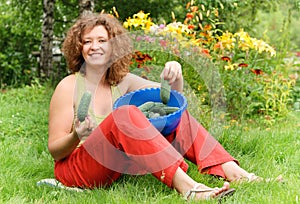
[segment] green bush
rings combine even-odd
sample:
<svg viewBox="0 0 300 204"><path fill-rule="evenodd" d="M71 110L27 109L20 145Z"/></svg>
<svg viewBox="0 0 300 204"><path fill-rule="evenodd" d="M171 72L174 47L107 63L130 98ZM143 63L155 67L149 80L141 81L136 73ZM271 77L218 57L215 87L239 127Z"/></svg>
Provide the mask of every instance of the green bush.
<svg viewBox="0 0 300 204"><path fill-rule="evenodd" d="M188 20L183 23L179 22L175 22L159 26L152 22L148 14L145 15L141 12L128 19L123 25L131 31L144 30L137 36L136 41L140 42L144 40L149 46L177 57L182 61L185 80L194 91L200 102L201 106L211 106L211 112L213 112L213 106L216 105L222 110L219 116L221 117L224 105L227 109L227 113L231 118L238 119L245 117L251 117L262 116L265 120L267 124L272 124L275 118L284 117L289 112L292 102L295 79L288 77L282 57L282 53L277 53L275 49L263 40L257 39L252 37L242 29L235 33L221 31L213 25L207 25L202 29L196 28L189 23L195 23L196 16L200 13L199 8L191 8L192 13L187 14ZM147 59L147 65L137 61L133 63L133 70L139 70L139 74L143 73L144 77L148 77L155 69L149 69L151 63L155 64L159 61L167 61L171 59L164 55L156 55L147 50L141 50L145 53L133 60ZM138 53L143 46L140 46L136 52ZM141 73L141 67L146 68Z"/></svg>

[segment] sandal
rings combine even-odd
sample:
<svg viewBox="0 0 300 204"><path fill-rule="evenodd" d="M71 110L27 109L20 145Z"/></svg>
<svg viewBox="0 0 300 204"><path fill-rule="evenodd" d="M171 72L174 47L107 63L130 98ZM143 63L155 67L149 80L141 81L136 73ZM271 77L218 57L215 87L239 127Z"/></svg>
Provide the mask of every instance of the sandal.
<svg viewBox="0 0 300 204"><path fill-rule="evenodd" d="M207 188L204 184L196 183L193 188L186 192L184 198L186 200L193 200L195 197L196 193L199 193L210 192L206 197L205 195L204 200L217 199L218 199L219 202L226 197L231 196L235 191L235 189L233 188L231 188L217 195L215 196L217 197L211 197L211 196L214 192L214 191L218 189L217 187L215 188ZM197 189L202 186L206 188L207 189Z"/></svg>
<svg viewBox="0 0 300 204"><path fill-rule="evenodd" d="M263 181L263 178L260 177L253 173L250 173L246 176L244 176L239 178L234 181L234 182L241 183L248 182L246 183L255 182L259 182Z"/></svg>

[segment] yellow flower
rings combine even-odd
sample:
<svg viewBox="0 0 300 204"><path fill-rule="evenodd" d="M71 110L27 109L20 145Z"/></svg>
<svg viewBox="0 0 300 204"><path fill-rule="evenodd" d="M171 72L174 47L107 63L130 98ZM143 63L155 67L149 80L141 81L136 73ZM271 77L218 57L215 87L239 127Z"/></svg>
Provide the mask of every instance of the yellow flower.
<svg viewBox="0 0 300 204"><path fill-rule="evenodd" d="M128 21L126 21L123 23L123 27L127 29L128 29L129 25Z"/></svg>
<svg viewBox="0 0 300 204"><path fill-rule="evenodd" d="M235 43L236 39L234 38L233 34L227 31L224 33L219 37L218 38L218 39L221 44L220 48L224 48L230 50L233 48L234 48Z"/></svg>
<svg viewBox="0 0 300 204"><path fill-rule="evenodd" d="M167 31L179 34L180 35L184 34L188 34L192 33L190 29L189 29L187 25L183 24L180 22L175 22L168 24L165 29Z"/></svg>
<svg viewBox="0 0 300 204"><path fill-rule="evenodd" d="M201 91L200 90L202 89L202 85L200 83L197 88L197 90Z"/></svg>
<svg viewBox="0 0 300 204"><path fill-rule="evenodd" d="M238 47L243 51L249 51L251 48L259 52L257 53L268 52L269 52L271 56L272 56L276 55L276 51L272 47L262 40L259 40L255 38L251 38L249 34L242 29L240 31L234 34L234 38L235 36L238 40Z"/></svg>
<svg viewBox="0 0 300 204"><path fill-rule="evenodd" d="M237 123L237 121L233 119L231 120L230 121L231 124Z"/></svg>
<svg viewBox="0 0 300 204"><path fill-rule="evenodd" d="M234 34L234 38L235 36L238 40L238 47L243 51L250 51L248 50L253 49L253 44L252 39L249 34L242 29L240 31Z"/></svg>
<svg viewBox="0 0 300 204"><path fill-rule="evenodd" d="M224 129L229 129L231 127L227 125L228 126L224 126Z"/></svg>
<svg viewBox="0 0 300 204"><path fill-rule="evenodd" d="M133 15L133 18L142 19L147 19L150 14L150 13L145 14L143 11L139 11L138 13Z"/></svg>
<svg viewBox="0 0 300 204"><path fill-rule="evenodd" d="M266 51L270 53L271 57L275 56L276 54L276 52L274 48L270 46L269 45L266 49Z"/></svg>
<svg viewBox="0 0 300 204"><path fill-rule="evenodd" d="M251 39L251 38L247 32L246 32L242 29L240 29L240 31L235 33L234 36L234 37L238 37L243 41L250 41Z"/></svg>
<svg viewBox="0 0 300 204"><path fill-rule="evenodd" d="M253 42L254 46L255 50L256 50L260 53L265 52L263 51L268 52L269 52L271 56L275 56L276 54L276 53L275 49L270 46L270 45L265 42L261 40L254 39L254 44Z"/></svg>
<svg viewBox="0 0 300 204"><path fill-rule="evenodd" d="M225 71L226 70L231 70L229 71L235 70L238 66L238 64L236 63L232 64L229 64L224 66Z"/></svg>
<svg viewBox="0 0 300 204"><path fill-rule="evenodd" d="M133 18L127 18L125 22L123 24L124 27L128 29L128 28L132 28L132 27L136 28L140 27L142 29L146 30L150 30L150 27L154 24L149 16L151 14L147 13L146 15L143 11L141 11L138 13L133 15Z"/></svg>

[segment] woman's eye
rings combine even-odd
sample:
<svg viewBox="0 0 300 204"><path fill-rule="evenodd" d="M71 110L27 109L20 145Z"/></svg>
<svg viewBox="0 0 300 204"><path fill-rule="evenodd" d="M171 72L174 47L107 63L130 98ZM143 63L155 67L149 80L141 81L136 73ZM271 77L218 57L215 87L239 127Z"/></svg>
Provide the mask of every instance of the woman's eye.
<svg viewBox="0 0 300 204"><path fill-rule="evenodd" d="M106 39L102 39L98 41L101 43L104 43L108 41Z"/></svg>
<svg viewBox="0 0 300 204"><path fill-rule="evenodd" d="M82 43L87 44L88 44L92 41L85 41Z"/></svg>

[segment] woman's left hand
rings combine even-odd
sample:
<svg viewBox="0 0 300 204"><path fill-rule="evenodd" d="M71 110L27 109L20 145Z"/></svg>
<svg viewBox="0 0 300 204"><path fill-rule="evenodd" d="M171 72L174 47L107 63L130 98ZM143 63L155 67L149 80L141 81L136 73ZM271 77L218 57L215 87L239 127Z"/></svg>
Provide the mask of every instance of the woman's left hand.
<svg viewBox="0 0 300 204"><path fill-rule="evenodd" d="M165 79L165 80L169 81L169 84L172 85L175 81L183 79L182 78L182 69L180 63L179 63L175 61L170 61L166 63L164 68L160 76L160 77Z"/></svg>
<svg viewBox="0 0 300 204"><path fill-rule="evenodd" d="M170 61L166 63L164 68L160 76L162 78L168 81L171 86L171 89L178 90L176 91L182 92L183 90L183 80L182 69L181 64L175 61Z"/></svg>

